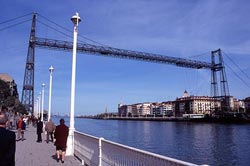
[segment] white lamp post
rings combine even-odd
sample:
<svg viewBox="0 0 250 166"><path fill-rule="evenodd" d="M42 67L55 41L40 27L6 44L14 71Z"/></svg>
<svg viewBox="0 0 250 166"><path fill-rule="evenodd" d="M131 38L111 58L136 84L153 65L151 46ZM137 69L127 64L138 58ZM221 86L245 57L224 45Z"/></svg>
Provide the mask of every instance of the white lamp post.
<svg viewBox="0 0 250 166"><path fill-rule="evenodd" d="M49 101L48 116L48 121L50 121L51 115L51 101L52 87L52 73L54 69L51 65L49 69L50 74L50 78L49 93Z"/></svg>
<svg viewBox="0 0 250 166"><path fill-rule="evenodd" d="M41 121L43 121L44 107L44 91L45 83L43 83L42 86L42 110L41 111L42 113L41 117Z"/></svg>
<svg viewBox="0 0 250 166"><path fill-rule="evenodd" d="M38 99L39 103L38 101L38 118L41 118L41 92L39 92Z"/></svg>
<svg viewBox="0 0 250 166"><path fill-rule="evenodd" d="M36 104L37 104L35 100L34 102L33 115L36 115L37 111L36 108Z"/></svg>
<svg viewBox="0 0 250 166"><path fill-rule="evenodd" d="M36 117L39 118L39 98L37 96L37 106L36 104L37 113Z"/></svg>
<svg viewBox="0 0 250 166"><path fill-rule="evenodd" d="M38 99L36 99L35 104L35 109L34 107L35 112L34 110L34 116L37 117L38 115Z"/></svg>
<svg viewBox="0 0 250 166"><path fill-rule="evenodd" d="M69 134L67 142L67 146L66 155L73 155L74 149L74 129L75 131L74 124L74 113L75 95L75 83L76 65L76 58L77 44L77 40L78 24L81 20L78 13L76 11L76 13L71 19L74 25L74 31L73 46L72 63L72 71L71 88L71 94L70 111L70 123Z"/></svg>

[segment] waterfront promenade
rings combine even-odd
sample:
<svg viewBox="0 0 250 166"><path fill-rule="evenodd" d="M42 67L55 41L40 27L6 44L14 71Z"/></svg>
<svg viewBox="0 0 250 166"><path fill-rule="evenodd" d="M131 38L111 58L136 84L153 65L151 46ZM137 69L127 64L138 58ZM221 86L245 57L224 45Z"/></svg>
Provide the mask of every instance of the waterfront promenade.
<svg viewBox="0 0 250 166"><path fill-rule="evenodd" d="M21 141L16 142L16 151L15 162L16 166L55 166L59 165L70 166L80 166L81 162L73 156L67 156L66 155L64 164L61 163L56 161L56 152L54 144L52 142L46 143L45 138L46 138L44 132L42 135L43 139L43 143L38 143L36 142L37 138L36 129L31 124L26 128L25 135L25 139L24 141L20 140Z"/></svg>

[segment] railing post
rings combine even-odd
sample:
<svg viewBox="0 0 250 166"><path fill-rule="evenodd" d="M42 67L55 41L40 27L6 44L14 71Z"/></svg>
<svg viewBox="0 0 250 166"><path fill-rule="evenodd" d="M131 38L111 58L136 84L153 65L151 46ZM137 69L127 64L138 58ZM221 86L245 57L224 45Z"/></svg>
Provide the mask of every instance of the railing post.
<svg viewBox="0 0 250 166"><path fill-rule="evenodd" d="M103 140L105 139L101 137L100 139L99 137L99 166L102 166L102 140Z"/></svg>

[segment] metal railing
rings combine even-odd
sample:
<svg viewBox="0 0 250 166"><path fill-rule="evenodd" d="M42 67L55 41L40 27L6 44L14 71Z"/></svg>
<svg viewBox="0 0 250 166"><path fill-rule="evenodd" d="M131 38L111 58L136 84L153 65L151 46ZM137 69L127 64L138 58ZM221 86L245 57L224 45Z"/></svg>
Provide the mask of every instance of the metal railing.
<svg viewBox="0 0 250 166"><path fill-rule="evenodd" d="M120 144L110 141L106 140L103 138L99 138L76 131L74 133L74 155L82 161L82 164L92 166L198 166L198 165L191 163L171 158L160 155L131 147Z"/></svg>

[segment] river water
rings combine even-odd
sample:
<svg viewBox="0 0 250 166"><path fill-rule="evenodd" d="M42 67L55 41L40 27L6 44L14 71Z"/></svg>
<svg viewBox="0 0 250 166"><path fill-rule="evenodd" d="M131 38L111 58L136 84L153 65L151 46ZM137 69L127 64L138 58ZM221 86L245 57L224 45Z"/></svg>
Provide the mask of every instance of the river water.
<svg viewBox="0 0 250 166"><path fill-rule="evenodd" d="M213 166L250 166L250 124L245 124L238 125L234 124L223 124L203 123L181 122L167 122L145 121L114 120L103 120L89 119L75 118L75 130L88 134L123 144L155 153L197 164L207 164ZM54 122L58 124L59 120L58 118L53 118ZM66 124L69 125L69 118L65 118Z"/></svg>

